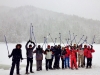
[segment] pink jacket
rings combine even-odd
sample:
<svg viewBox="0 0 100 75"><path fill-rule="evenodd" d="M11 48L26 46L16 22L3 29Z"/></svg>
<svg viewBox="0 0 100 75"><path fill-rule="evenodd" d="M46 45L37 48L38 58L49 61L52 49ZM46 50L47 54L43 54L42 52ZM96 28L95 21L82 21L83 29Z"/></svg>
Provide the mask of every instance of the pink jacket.
<svg viewBox="0 0 100 75"><path fill-rule="evenodd" d="M82 50L78 50L78 54L80 55L84 55L84 51Z"/></svg>

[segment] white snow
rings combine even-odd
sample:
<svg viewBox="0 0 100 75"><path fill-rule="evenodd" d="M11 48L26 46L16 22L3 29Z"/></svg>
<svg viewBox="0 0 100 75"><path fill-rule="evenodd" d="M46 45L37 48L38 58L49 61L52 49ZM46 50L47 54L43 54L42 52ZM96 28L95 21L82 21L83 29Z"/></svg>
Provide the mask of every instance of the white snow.
<svg viewBox="0 0 100 75"><path fill-rule="evenodd" d="M63 69L56 70L52 70L46 71L45 68L45 58L43 61L43 70L41 71L36 71L36 68L35 63L36 65L35 58L35 54L33 55L34 59L33 62L34 60L33 64L34 62L33 69L35 73L33 74L29 74L32 75L100 75L99 72L100 74L100 64L99 66L100 62L100 59L99 61L100 56L99 52L100 54L100 44L94 44L94 48L96 52L94 53L93 54L93 59L92 63L93 61L92 68L93 69L80 68L77 70L66 69L62 70ZM10 67L11 67L12 59L10 58L9 60L8 55L8 54L7 50L6 45L5 43L0 43L0 51L1 49L0 56L0 75L9 75ZM21 62L20 73L23 75L25 75L25 69L26 63L26 59ZM23 57L26 57L25 43L27 42L23 42L22 45L22 53ZM14 48L16 44L12 43L9 43L8 46L10 54L12 50ZM16 70L15 69L14 75L17 75L15 74L16 72ZM42 47L42 44L41 45Z"/></svg>

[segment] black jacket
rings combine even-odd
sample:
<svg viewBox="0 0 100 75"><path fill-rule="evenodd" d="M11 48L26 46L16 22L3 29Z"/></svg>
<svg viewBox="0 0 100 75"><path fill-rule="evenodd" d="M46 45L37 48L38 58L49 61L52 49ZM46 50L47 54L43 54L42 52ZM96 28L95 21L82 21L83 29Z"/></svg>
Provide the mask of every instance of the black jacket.
<svg viewBox="0 0 100 75"><path fill-rule="evenodd" d="M61 54L61 49L59 48L54 48L54 55L56 56L60 56Z"/></svg>
<svg viewBox="0 0 100 75"><path fill-rule="evenodd" d="M15 50L14 48L10 56L9 54L9 57L12 57L12 61L20 61L20 58L22 61L23 57L22 59L22 53L21 49L19 49L15 48Z"/></svg>
<svg viewBox="0 0 100 75"><path fill-rule="evenodd" d="M26 54L28 58L33 58L33 50L35 47L35 43L31 41L31 42L34 46L31 48L29 48L27 47L30 41L29 40L26 44L25 49L26 47Z"/></svg>

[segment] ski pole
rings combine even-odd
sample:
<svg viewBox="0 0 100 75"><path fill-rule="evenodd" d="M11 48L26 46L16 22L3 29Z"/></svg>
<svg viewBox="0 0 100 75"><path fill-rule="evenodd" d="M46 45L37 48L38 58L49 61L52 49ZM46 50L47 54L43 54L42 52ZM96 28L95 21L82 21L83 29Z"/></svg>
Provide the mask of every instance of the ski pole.
<svg viewBox="0 0 100 75"><path fill-rule="evenodd" d="M78 43L79 44L82 39L83 39L84 35L83 34Z"/></svg>
<svg viewBox="0 0 100 75"><path fill-rule="evenodd" d="M9 56L9 51L7 41L5 34L4 36L6 45L8 53Z"/></svg>
<svg viewBox="0 0 100 75"><path fill-rule="evenodd" d="M49 32L49 35L53 43L54 43L53 39L50 34Z"/></svg>
<svg viewBox="0 0 100 75"><path fill-rule="evenodd" d="M45 38L47 37L44 37L44 42L42 46L42 49L45 43L46 39Z"/></svg>
<svg viewBox="0 0 100 75"><path fill-rule="evenodd" d="M30 29L30 39L32 42L32 24L31 22Z"/></svg>
<svg viewBox="0 0 100 75"><path fill-rule="evenodd" d="M75 43L78 44L76 42L76 38L73 32L73 37L75 37Z"/></svg>
<svg viewBox="0 0 100 75"><path fill-rule="evenodd" d="M36 44L36 47L37 45L34 33L33 29L33 25L32 27L32 32L34 40Z"/></svg>
<svg viewBox="0 0 100 75"><path fill-rule="evenodd" d="M86 42L87 44L87 35L85 39L83 42L84 43L80 43L83 44Z"/></svg>
<svg viewBox="0 0 100 75"><path fill-rule="evenodd" d="M69 29L69 34L70 38L69 38L71 42L71 34Z"/></svg>
<svg viewBox="0 0 100 75"><path fill-rule="evenodd" d="M47 38L45 36L45 42L48 46Z"/></svg>
<svg viewBox="0 0 100 75"><path fill-rule="evenodd" d="M72 43L75 39L77 35L76 34L71 42L71 45Z"/></svg>
<svg viewBox="0 0 100 75"><path fill-rule="evenodd" d="M64 39L66 40L66 46L68 43L68 39Z"/></svg>
<svg viewBox="0 0 100 75"><path fill-rule="evenodd" d="M62 42L65 47L64 41L63 43L62 39L59 40L61 40L61 44ZM59 38L60 38L60 37L59 36Z"/></svg>
<svg viewBox="0 0 100 75"><path fill-rule="evenodd" d="M55 41L54 46L55 46L57 38L55 38Z"/></svg>
<svg viewBox="0 0 100 75"><path fill-rule="evenodd" d="M61 33L59 33L60 38L59 36L60 42L60 46L61 44Z"/></svg>
<svg viewBox="0 0 100 75"><path fill-rule="evenodd" d="M94 41L95 39L95 34L93 38L92 45L96 42Z"/></svg>

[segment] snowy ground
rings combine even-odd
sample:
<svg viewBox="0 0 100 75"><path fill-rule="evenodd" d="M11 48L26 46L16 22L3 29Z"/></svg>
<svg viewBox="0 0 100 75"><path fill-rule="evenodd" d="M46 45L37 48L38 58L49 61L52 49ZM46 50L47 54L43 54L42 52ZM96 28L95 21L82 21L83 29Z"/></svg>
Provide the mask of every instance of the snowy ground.
<svg viewBox="0 0 100 75"><path fill-rule="evenodd" d="M99 57L100 59L100 53L99 55L100 51L100 45L99 44L95 44L94 47L95 51L96 51L93 55L93 64L92 69L79 68L78 70L72 70L68 69L62 70L63 69L55 70L51 70L47 71L46 72L45 67L44 63L45 65L45 60L43 60L43 70L38 72L37 70L36 72L36 69L35 62L36 64L35 59L35 54L33 55L34 59L34 64L33 69L35 73L34 74L35 75L100 75L99 72L100 74L100 62ZM0 56L0 75L9 75L9 71L11 64L11 59L8 58L7 49L5 43L0 43L0 51L1 49ZM26 60L23 60L21 63L21 70L20 71L22 75L25 75L25 70ZM23 45L22 49L22 53L23 57L26 57L25 43L22 43L22 47ZM8 46L11 54L12 49L14 48L16 44L13 44L9 43ZM32 75L33 75L33 74L29 74ZM14 75L16 75L15 73Z"/></svg>

